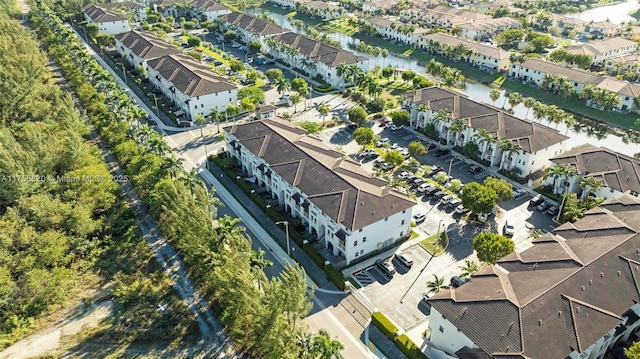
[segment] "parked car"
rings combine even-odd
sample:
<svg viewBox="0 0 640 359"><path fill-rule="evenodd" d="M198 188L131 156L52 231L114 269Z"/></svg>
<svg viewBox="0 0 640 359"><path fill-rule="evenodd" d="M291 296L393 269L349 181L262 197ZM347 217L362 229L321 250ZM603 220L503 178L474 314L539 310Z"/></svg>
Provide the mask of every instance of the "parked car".
<svg viewBox="0 0 640 359"><path fill-rule="evenodd" d="M403 179L408 177L410 174L409 172L403 171L401 173L396 176L399 178L403 178Z"/></svg>
<svg viewBox="0 0 640 359"><path fill-rule="evenodd" d="M382 170L387 171L392 169L395 167L392 164L384 162L380 167Z"/></svg>
<svg viewBox="0 0 640 359"><path fill-rule="evenodd" d="M443 168L441 166L437 165L432 165L434 166L430 166L431 171L427 174L430 176L439 172L443 170Z"/></svg>
<svg viewBox="0 0 640 359"><path fill-rule="evenodd" d="M448 207L452 208L456 208L461 204L461 200L457 198L453 198L455 199L450 200L448 204Z"/></svg>
<svg viewBox="0 0 640 359"><path fill-rule="evenodd" d="M455 208L455 212L461 214L463 214L469 212L470 210L466 208L461 204Z"/></svg>
<svg viewBox="0 0 640 359"><path fill-rule="evenodd" d="M419 178L414 179L412 182L413 186L418 186L426 182L423 178L417 177Z"/></svg>
<svg viewBox="0 0 640 359"><path fill-rule="evenodd" d="M503 229L504 234L508 236L513 236L515 231L514 223L512 218L507 218Z"/></svg>
<svg viewBox="0 0 640 359"><path fill-rule="evenodd" d="M421 214L415 214L413 217L414 220L416 224L419 224L425 221L426 217L426 214Z"/></svg>
<svg viewBox="0 0 640 359"><path fill-rule="evenodd" d="M478 173L482 171L482 168L478 166L474 165L475 166L470 167L468 171L469 173L474 174Z"/></svg>
<svg viewBox="0 0 640 359"><path fill-rule="evenodd" d="M358 127L358 125L354 123L350 123L346 125L346 129L353 131L355 131Z"/></svg>
<svg viewBox="0 0 640 359"><path fill-rule="evenodd" d="M440 201L441 203L445 205L446 205L452 200L455 198L453 195L449 194L444 196L440 199Z"/></svg>
<svg viewBox="0 0 640 359"><path fill-rule="evenodd" d="M541 203L536 207L538 211L544 211L553 205L545 201L544 201Z"/></svg>
<svg viewBox="0 0 640 359"><path fill-rule="evenodd" d="M432 187L436 187L432 184L428 183L424 183L420 185L419 185L417 189L417 191L422 193L426 191L428 189Z"/></svg>
<svg viewBox="0 0 640 359"><path fill-rule="evenodd" d="M436 148L437 146L437 145L431 142L423 142L423 143L427 149L429 151L430 151Z"/></svg>
<svg viewBox="0 0 640 359"><path fill-rule="evenodd" d="M423 293L423 299L424 301L428 301L429 298L433 297L436 293L435 291L431 290L430 290Z"/></svg>
<svg viewBox="0 0 640 359"><path fill-rule="evenodd" d="M415 179L419 178L417 176L413 174L409 174L409 175L405 177L405 180L410 183L412 183Z"/></svg>
<svg viewBox="0 0 640 359"><path fill-rule="evenodd" d="M413 260L407 255L403 253L399 253L395 254L396 259L405 266L409 268L411 268L413 264Z"/></svg>
<svg viewBox="0 0 640 359"><path fill-rule="evenodd" d="M456 288L460 287L461 286L467 282L468 281L464 279L459 277L460 276L453 276L452 278L451 276L450 283L451 287Z"/></svg>
<svg viewBox="0 0 640 359"><path fill-rule="evenodd" d="M435 157L442 157L450 153L450 150L448 149L439 149L434 153Z"/></svg>
<svg viewBox="0 0 640 359"><path fill-rule="evenodd" d="M523 190L515 186L513 186L513 190L514 198L517 198L525 194L526 192Z"/></svg>
<svg viewBox="0 0 640 359"><path fill-rule="evenodd" d="M532 198L529 202L529 206L534 207L539 205L544 202L544 198L540 195L535 196L537 197Z"/></svg>
<svg viewBox="0 0 640 359"><path fill-rule="evenodd" d="M379 259L375 261L377 266L387 277L392 278L396 272L394 267L393 266L389 261L383 259Z"/></svg>
<svg viewBox="0 0 640 359"><path fill-rule="evenodd" d="M390 148L392 150L398 149L401 147L397 144L399 143L393 143Z"/></svg>
<svg viewBox="0 0 640 359"><path fill-rule="evenodd" d="M554 205L547 209L547 213L552 216L557 216L559 211L559 207L556 205Z"/></svg>
<svg viewBox="0 0 640 359"><path fill-rule="evenodd" d="M438 192L441 191L440 188L436 187L437 186L434 186L427 188L424 192L425 195L429 195L429 196L433 195Z"/></svg>
<svg viewBox="0 0 640 359"><path fill-rule="evenodd" d="M385 163L384 159L382 158L377 158L374 162L373 166L376 167L378 167Z"/></svg>
<svg viewBox="0 0 640 359"><path fill-rule="evenodd" d="M438 190L440 191L435 192L433 196L438 199L439 199L447 195L447 193L446 191Z"/></svg>
<svg viewBox="0 0 640 359"><path fill-rule="evenodd" d="M377 156L379 154L374 150L376 149L367 149L360 153L360 156L365 157Z"/></svg>
<svg viewBox="0 0 640 359"><path fill-rule="evenodd" d="M377 143L377 147L382 147L389 143L389 139L385 137L386 138L381 138Z"/></svg>

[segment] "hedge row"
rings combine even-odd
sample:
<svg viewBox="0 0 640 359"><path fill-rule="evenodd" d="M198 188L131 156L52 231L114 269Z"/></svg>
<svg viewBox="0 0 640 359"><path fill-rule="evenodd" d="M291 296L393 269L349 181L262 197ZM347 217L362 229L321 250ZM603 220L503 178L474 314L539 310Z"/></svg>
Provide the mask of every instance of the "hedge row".
<svg viewBox="0 0 640 359"><path fill-rule="evenodd" d="M416 344L405 334L397 335L399 328L388 319L383 313L379 311L372 313L372 324L382 332L386 336L393 341L400 350L411 359L428 359Z"/></svg>
<svg viewBox="0 0 640 359"><path fill-rule="evenodd" d="M324 265L323 269L327 275L336 285L339 289L344 290L345 286L345 280L346 280L341 271L340 271L336 269L330 264L325 266Z"/></svg>

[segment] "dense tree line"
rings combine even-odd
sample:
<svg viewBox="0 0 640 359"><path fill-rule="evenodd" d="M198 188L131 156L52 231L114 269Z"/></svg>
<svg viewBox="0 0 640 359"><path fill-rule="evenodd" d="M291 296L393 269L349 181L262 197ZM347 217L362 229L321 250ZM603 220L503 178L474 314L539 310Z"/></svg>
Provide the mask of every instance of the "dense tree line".
<svg viewBox="0 0 640 359"><path fill-rule="evenodd" d="M277 278L268 280L252 256L250 239L239 225L239 220L227 217L217 218L218 204L193 171L188 173L183 170L178 159L171 155L168 147L159 135L145 126L139 126L136 121L141 115L135 105L115 84L111 76L83 51L76 37L44 3L36 3L32 9L31 20L35 26L42 42L53 57L63 65L64 72L77 93L90 118L118 158L120 165L129 176L135 189L147 205L165 235L179 251L190 268L190 274L218 313L230 334L252 356L264 358L314 358L323 353L323 347L306 347L323 340L305 340L305 328L301 320L309 312L311 305L303 270L297 267L290 267ZM335 350L337 343L326 336L326 350ZM322 332L317 338L324 338Z"/></svg>
<svg viewBox="0 0 640 359"><path fill-rule="evenodd" d="M86 140L89 130L80 114L74 107L74 99L60 89L48 68L48 59L38 49L38 44L29 33L6 14L16 15L14 1L0 1L0 8L0 117L0 350L35 330L46 315L84 295L83 289L99 286L100 281L111 281L123 287L143 277L138 289L149 289L157 299L171 305L173 314L162 317L146 303L136 300L117 303L117 321L130 323L126 333L114 327L107 332L111 341L129 337L180 340L193 331L194 325L181 323L181 317L188 312L182 303L173 303L169 285L151 285L149 281L160 280L157 269L149 262L148 247L138 245L145 242L137 233L129 211L117 195L118 184L113 181L97 147Z"/></svg>

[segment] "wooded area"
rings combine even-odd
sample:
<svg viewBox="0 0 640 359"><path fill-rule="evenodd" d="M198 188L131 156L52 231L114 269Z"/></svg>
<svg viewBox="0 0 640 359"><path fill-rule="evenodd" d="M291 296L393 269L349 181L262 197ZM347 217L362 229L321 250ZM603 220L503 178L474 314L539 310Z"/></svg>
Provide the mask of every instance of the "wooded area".
<svg viewBox="0 0 640 359"><path fill-rule="evenodd" d="M103 69L86 53L75 35L43 1L32 5L30 20L49 55L59 63L69 83L76 93L91 122L118 158L120 166L127 174L138 194L148 206L164 234L178 251L190 268L190 274L240 347L251 356L265 358L315 358L328 350L335 351L337 346L324 331L316 336L317 340L306 335L303 320L311 308L310 293L307 288L302 268L288 268L280 277L267 280L262 269L263 261L256 260L250 241L238 219L218 218L216 209L219 204L193 172L185 172L160 135L146 126L142 126L136 121L144 114L116 84L109 73ZM120 298L140 301L137 282L123 283ZM83 192L100 194L107 191L101 187L90 191L83 188ZM106 200L99 201L89 195L94 206L105 206ZM124 258L118 258L109 263L117 267ZM76 116L76 122L83 122ZM64 158L64 152L57 157Z"/></svg>

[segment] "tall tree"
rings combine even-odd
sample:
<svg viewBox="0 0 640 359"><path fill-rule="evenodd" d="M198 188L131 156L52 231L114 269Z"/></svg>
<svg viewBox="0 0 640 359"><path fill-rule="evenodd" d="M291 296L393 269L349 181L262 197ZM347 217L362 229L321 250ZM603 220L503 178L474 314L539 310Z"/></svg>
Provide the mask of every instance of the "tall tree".
<svg viewBox="0 0 640 359"><path fill-rule="evenodd" d="M473 237L473 245L474 249L477 253L478 259L483 262L494 264L501 258L511 253L515 250L515 243L510 238L490 232L483 232Z"/></svg>

